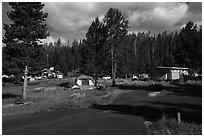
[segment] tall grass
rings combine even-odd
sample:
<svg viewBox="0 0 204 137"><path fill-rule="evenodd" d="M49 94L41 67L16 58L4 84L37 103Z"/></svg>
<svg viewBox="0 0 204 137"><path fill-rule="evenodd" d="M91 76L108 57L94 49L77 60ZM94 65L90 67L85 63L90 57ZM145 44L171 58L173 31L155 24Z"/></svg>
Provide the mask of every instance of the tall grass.
<svg viewBox="0 0 204 137"><path fill-rule="evenodd" d="M193 123L181 122L179 125L175 118L170 118L166 116L163 116L162 118L157 121L153 123L148 125L147 128L147 134L152 135L202 135L202 125L200 124Z"/></svg>

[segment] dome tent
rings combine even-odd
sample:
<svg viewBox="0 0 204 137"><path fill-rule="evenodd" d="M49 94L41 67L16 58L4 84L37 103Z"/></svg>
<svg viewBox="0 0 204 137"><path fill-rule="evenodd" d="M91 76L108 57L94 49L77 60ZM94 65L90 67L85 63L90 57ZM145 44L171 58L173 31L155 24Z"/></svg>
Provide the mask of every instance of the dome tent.
<svg viewBox="0 0 204 137"><path fill-rule="evenodd" d="M76 78L75 85L76 83L75 88L76 86L77 85L81 90L85 90L94 89L95 88L94 83L94 81L92 77L87 75L80 75L80 76Z"/></svg>

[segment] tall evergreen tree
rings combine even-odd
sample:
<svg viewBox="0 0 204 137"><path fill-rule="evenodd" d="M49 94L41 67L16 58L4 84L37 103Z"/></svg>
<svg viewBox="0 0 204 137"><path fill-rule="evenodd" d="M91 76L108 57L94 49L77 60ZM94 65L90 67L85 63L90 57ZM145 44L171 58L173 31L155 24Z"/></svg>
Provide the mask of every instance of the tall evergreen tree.
<svg viewBox="0 0 204 137"><path fill-rule="evenodd" d="M199 67L202 61L201 54L202 45L201 47L202 40L198 37L200 37L199 30L196 25L192 22L190 22L192 21L188 22L184 28L183 27L179 33L176 43L177 43L174 54L176 62L176 64L181 66L186 67L192 68L194 69Z"/></svg>
<svg viewBox="0 0 204 137"><path fill-rule="evenodd" d="M42 55L44 51L43 46L39 44L40 40L41 39L45 39L49 34L47 30L46 25L44 22L48 14L43 12L43 6L45 5L39 2L9 2L9 6L10 5L12 9L11 11L7 13L7 15L13 23L9 24L4 24L3 29L5 30L5 34L3 38L3 43L7 44L6 45L4 52L7 56L6 60L7 62L6 64L9 69L5 73L17 75L18 74L22 74L26 65L28 66L29 70L29 72L34 73L35 73L44 66L43 64ZM3 64L5 63L4 61Z"/></svg>
<svg viewBox="0 0 204 137"><path fill-rule="evenodd" d="M87 48L90 48L91 53L87 53L91 56L90 59L90 63L92 63L92 66L95 66L91 68L95 69L93 70L93 74L95 79L95 83L97 83L98 76L101 72L102 74L102 67L104 63L105 60L104 59L102 51L107 37L106 31L104 25L99 21L98 16L92 23L89 28L88 32L86 34L86 38Z"/></svg>
<svg viewBox="0 0 204 137"><path fill-rule="evenodd" d="M105 26L107 30L107 36L108 34L107 41L107 42L111 49L111 53L112 69L112 86L115 86L116 70L116 60L117 46L121 41L123 37L127 34L128 30L127 30L129 26L128 25L129 22L123 17L121 13L118 9L110 8L105 16L104 21Z"/></svg>

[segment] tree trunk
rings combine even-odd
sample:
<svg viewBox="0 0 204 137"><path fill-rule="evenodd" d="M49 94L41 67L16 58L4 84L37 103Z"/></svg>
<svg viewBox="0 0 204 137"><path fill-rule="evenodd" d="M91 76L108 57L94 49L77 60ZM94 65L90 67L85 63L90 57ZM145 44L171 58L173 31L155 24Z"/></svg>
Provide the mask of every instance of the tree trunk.
<svg viewBox="0 0 204 137"><path fill-rule="evenodd" d="M27 66L25 66L25 70L24 83L23 88L22 99L25 100L26 100L26 94L27 82L27 78L28 70Z"/></svg>
<svg viewBox="0 0 204 137"><path fill-rule="evenodd" d="M98 81L97 83L98 78L98 74L96 72L94 75L94 85L97 86L97 85Z"/></svg>
<svg viewBox="0 0 204 137"><path fill-rule="evenodd" d="M112 44L111 45L111 54L112 68L112 84L113 88L115 85L116 71L116 67L115 58L114 54L115 56L114 52L114 48Z"/></svg>
<svg viewBox="0 0 204 137"><path fill-rule="evenodd" d="M97 86L97 78L95 78L95 82L94 85Z"/></svg>
<svg viewBox="0 0 204 137"><path fill-rule="evenodd" d="M49 69L49 55L47 53L46 55L47 59L46 57L47 61L47 69Z"/></svg>

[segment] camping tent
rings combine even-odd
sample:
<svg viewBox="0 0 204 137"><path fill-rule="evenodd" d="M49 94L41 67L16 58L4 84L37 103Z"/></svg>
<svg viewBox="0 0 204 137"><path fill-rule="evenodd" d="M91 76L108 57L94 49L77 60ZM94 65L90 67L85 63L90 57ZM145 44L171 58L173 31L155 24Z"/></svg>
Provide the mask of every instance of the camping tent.
<svg viewBox="0 0 204 137"><path fill-rule="evenodd" d="M90 76L84 75L80 75L82 76L77 77L75 83L80 89L85 90L94 89L95 88L94 83L94 81L92 77Z"/></svg>

